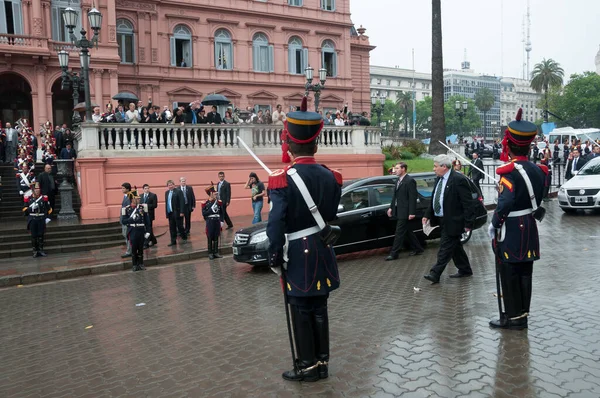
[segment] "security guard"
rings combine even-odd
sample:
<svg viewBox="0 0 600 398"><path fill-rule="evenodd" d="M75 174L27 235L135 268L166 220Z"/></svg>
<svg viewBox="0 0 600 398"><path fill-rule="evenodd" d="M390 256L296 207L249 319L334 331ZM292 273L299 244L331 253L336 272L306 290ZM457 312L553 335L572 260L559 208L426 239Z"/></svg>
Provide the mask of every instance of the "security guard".
<svg viewBox="0 0 600 398"><path fill-rule="evenodd" d="M25 207L23 209L24 214L27 215L27 229L30 233L33 252L33 257L46 257L47 255L44 251L44 237L46 225L50 220L48 217L52 212L52 208L50 206L48 196L42 196L40 186L38 182L36 182L31 196L24 198Z"/></svg>
<svg viewBox="0 0 600 398"><path fill-rule="evenodd" d="M224 217L222 205L223 205L222 201L217 199L217 193L213 183L211 181L211 185L204 190L210 198L202 204L202 214L206 222L206 231L208 243L208 247L209 259L222 258L222 257L218 252L219 238L221 233L221 229Z"/></svg>
<svg viewBox="0 0 600 398"><path fill-rule="evenodd" d="M544 165L536 165L527 158L530 144L537 135L537 126L533 123L521 120L523 110L519 109L516 119L508 125L503 142L503 150L501 160L509 162L496 169L496 173L500 175L498 203L488 230L495 247L504 305L504 312L500 314L500 319L490 322L491 328L518 329L526 329L532 291L532 276L533 262L540 258L539 238L536 220L544 209L537 209L542 200L545 180L549 169Z"/></svg>
<svg viewBox="0 0 600 398"><path fill-rule="evenodd" d="M268 184L272 206L268 220L267 233L269 240L269 266L279 274L283 268L284 293L291 310L296 349L298 358L293 369L282 374L284 380L314 382L328 377L329 345L329 334L327 304L329 293L339 287L340 281L335 254L325 232L331 229L325 223L335 219L341 194L342 176L315 161L314 155L317 151L317 142L323 123L321 115L307 110L305 97L299 111L288 113L281 139L284 164L291 161L289 151L294 164L272 173Z"/></svg>
<svg viewBox="0 0 600 398"><path fill-rule="evenodd" d="M144 240L150 236L150 220L145 206L140 204L140 198L137 194L137 188L127 194L130 201L130 206L122 208L121 224L127 226L127 236L131 244L132 260L132 272L145 270L143 255Z"/></svg>

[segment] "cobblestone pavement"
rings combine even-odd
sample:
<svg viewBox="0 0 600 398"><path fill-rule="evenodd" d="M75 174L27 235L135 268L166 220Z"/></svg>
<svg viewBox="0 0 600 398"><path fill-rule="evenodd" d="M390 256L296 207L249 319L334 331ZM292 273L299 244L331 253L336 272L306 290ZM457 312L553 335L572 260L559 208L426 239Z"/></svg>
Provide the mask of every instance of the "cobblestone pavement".
<svg viewBox="0 0 600 398"><path fill-rule="evenodd" d="M332 353L329 379L316 383L285 383L279 375L291 365L280 286L274 274L226 259L213 262L202 261L152 269L145 272L111 274L0 290L0 397L270 397L318 396L323 397L458 397L600 397L600 298L597 287L600 281L597 248L600 243L600 218L598 214L563 215L553 200L541 227L543 258L534 268L534 293L529 331L499 331L489 329L487 320L497 316L493 259L484 228L476 232L467 247L475 273L473 278L454 280L444 274L440 285L430 285L422 277L434 260L438 243L430 243L425 254L416 258L402 254L397 262L383 262L384 252L348 256L340 263L342 286L330 299Z"/></svg>

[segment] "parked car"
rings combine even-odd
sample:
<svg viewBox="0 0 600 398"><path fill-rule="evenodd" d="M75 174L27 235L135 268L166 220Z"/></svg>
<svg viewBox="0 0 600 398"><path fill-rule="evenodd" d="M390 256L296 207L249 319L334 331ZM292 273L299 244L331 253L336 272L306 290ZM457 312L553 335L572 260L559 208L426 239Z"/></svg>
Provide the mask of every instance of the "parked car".
<svg viewBox="0 0 600 398"><path fill-rule="evenodd" d="M496 148L492 145L488 144L484 144L484 148L482 149L483 150L479 149L474 150L479 153L479 157L483 159L484 158L500 159L499 158L499 157L501 150L502 149ZM465 150L465 152L466 156L470 159L472 159L472 153L474 152L470 147Z"/></svg>
<svg viewBox="0 0 600 398"><path fill-rule="evenodd" d="M558 195L558 200L560 208L567 213L573 213L580 209L600 209L600 158L594 158L587 163L570 179L563 184L559 190Z"/></svg>
<svg viewBox="0 0 600 398"><path fill-rule="evenodd" d="M390 219L387 215L387 210L390 205L398 176L389 176L371 177L345 183L343 187L336 220L331 224L341 226L341 235L334 247L336 254L342 254L391 246L395 235L396 221ZM267 261L268 238L266 232L266 221L238 230L235 235L233 243L233 257L235 261L255 265L266 265ZM410 174L416 180L418 193L416 216L409 224L421 242L441 237L439 228L435 228L428 237L422 231L421 220L426 209L431 203L436 177L433 172L425 173ZM474 229L480 228L487 222L487 211L484 206L481 194L473 194L473 200L476 218ZM461 241L465 244L471 237L472 231L462 234ZM479 192L474 184L470 181L472 192Z"/></svg>

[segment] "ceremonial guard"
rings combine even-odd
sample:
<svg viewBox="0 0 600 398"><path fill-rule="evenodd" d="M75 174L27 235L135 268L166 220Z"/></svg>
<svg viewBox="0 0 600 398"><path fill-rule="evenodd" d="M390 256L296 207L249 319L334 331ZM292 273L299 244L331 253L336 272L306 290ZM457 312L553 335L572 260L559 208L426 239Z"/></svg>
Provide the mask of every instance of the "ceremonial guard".
<svg viewBox="0 0 600 398"><path fill-rule="evenodd" d="M289 150L293 159L293 165L271 173L268 185L272 207L268 218L267 233L269 240L269 266L281 276L287 313L289 303L297 353L293 369L282 374L284 380L314 382L328 377L329 345L329 327L327 305L328 294L339 287L340 281L336 259L332 246L340 229L325 224L335 219L341 194L342 176L315 161L314 155L317 151L317 141L323 125L321 114L306 111L306 98L304 98L300 110L287 115L281 138L284 164L290 162ZM291 355L295 357L294 349L290 332Z"/></svg>
<svg viewBox="0 0 600 398"><path fill-rule="evenodd" d="M223 221L223 205L222 201L217 199L217 193L212 181L211 185L205 189L208 196L209 194L209 199L202 204L202 214L206 222L206 232L208 243L208 247L209 259L222 258L222 257L218 252L219 238L221 233L221 229Z"/></svg>
<svg viewBox="0 0 600 398"><path fill-rule="evenodd" d="M508 125L503 141L502 161L509 161L495 171L500 175L498 203L488 230L490 237L493 241L497 264L497 287L499 291L498 277L501 283L502 292L498 291L500 319L490 322L490 327L517 330L527 328L532 290L532 278L533 262L540 258L539 236L536 221L542 219L545 210L539 207L543 197L544 183L549 169L544 165L536 165L528 159L529 146L537 134L537 126L533 123L521 120L523 110L519 109L516 119ZM500 297L504 298L504 312L501 308Z"/></svg>
<svg viewBox="0 0 600 398"><path fill-rule="evenodd" d="M27 229L31 235L32 249L34 258L41 256L42 257L46 257L47 255L44 251L44 237L46 225L50 220L48 217L52 213L52 209L50 206L48 196L42 196L39 183L35 183L32 195L24 199L25 206L22 210L27 217Z"/></svg>
<svg viewBox="0 0 600 398"><path fill-rule="evenodd" d="M144 205L140 205L140 199L137 194L137 190L133 190L127 194L130 200L130 206L122 208L121 224L127 227L127 237L131 243L132 266L132 271L136 271L145 270L143 255L143 248L145 239L148 239L150 235L150 221L148 213Z"/></svg>
<svg viewBox="0 0 600 398"><path fill-rule="evenodd" d="M27 164L23 164L21 170L16 174L19 193L24 199L31 196L33 192L32 188L36 182L36 178L34 172L30 170Z"/></svg>

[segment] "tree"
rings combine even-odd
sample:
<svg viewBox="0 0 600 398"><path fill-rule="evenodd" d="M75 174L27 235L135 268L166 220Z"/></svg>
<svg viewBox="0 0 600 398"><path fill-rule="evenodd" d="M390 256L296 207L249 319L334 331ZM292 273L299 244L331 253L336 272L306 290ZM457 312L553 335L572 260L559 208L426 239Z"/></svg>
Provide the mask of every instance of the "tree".
<svg viewBox="0 0 600 398"><path fill-rule="evenodd" d="M544 58L540 63L536 64L532 72L531 88L535 90L538 93L544 92L545 99L544 116L545 121L548 121L548 91L550 87L560 87L563 83L564 70L557 62L552 59L547 60Z"/></svg>
<svg viewBox="0 0 600 398"><path fill-rule="evenodd" d="M445 128L444 101L443 61L442 27L441 10L441 0L432 0L432 128L431 139L429 147L429 153L434 154L445 153L444 147L438 141L445 142L446 137Z"/></svg>
<svg viewBox="0 0 600 398"><path fill-rule="evenodd" d="M549 105L549 109L563 120L553 120L561 127L569 125L578 128L600 127L600 75L593 72L585 72L582 74L575 74L571 76L571 80L566 84L562 90L555 88L550 88L546 101Z"/></svg>
<svg viewBox="0 0 600 398"><path fill-rule="evenodd" d="M409 112L412 108L413 92L401 92L395 104L403 111L404 127L404 131L405 135L408 135L408 130Z"/></svg>
<svg viewBox="0 0 600 398"><path fill-rule="evenodd" d="M483 88L477 92L476 91L475 98L475 104L480 111L484 114L483 122L484 130L484 139L487 138L487 130L486 117L487 113L493 106L495 102L495 98L492 92L487 88Z"/></svg>
<svg viewBox="0 0 600 398"><path fill-rule="evenodd" d="M389 132L394 132L394 126L398 123L401 118L401 114L400 110L394 101L390 100L386 100L383 109L381 116L381 122L384 122L392 126L387 128ZM376 126L376 116L375 112L372 112L372 117L371 124Z"/></svg>
<svg viewBox="0 0 600 398"><path fill-rule="evenodd" d="M462 122L463 126L462 130L465 136L469 135L478 128L481 127L481 119L477 113L475 103L473 100L464 98L463 96L455 95L449 98L445 103L444 111L445 113L445 127L447 134L458 134L460 130L460 118L456 115L455 106L456 101L462 102L466 100L468 105L466 114L463 118Z"/></svg>

